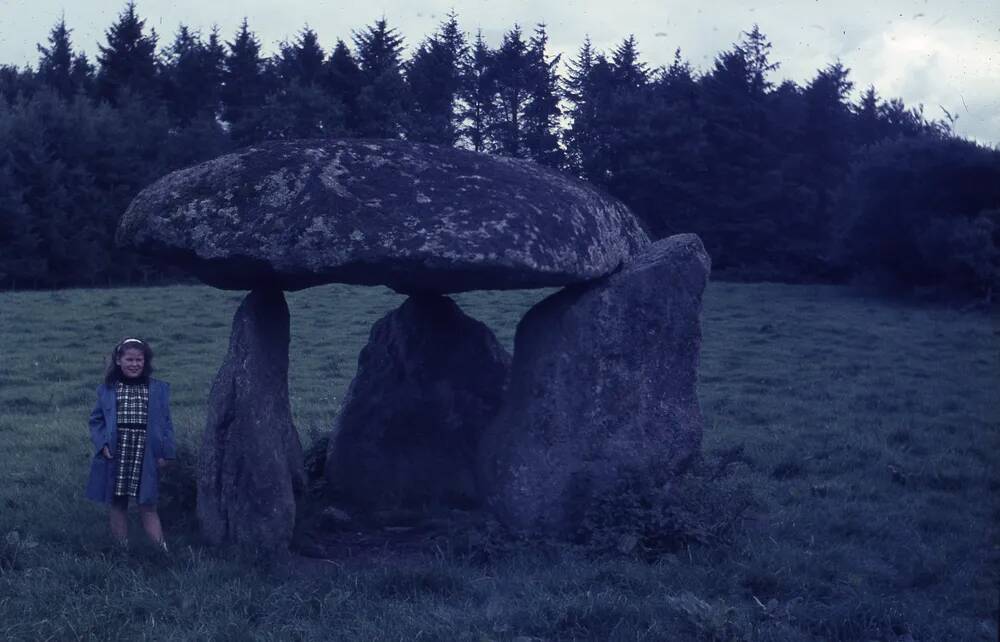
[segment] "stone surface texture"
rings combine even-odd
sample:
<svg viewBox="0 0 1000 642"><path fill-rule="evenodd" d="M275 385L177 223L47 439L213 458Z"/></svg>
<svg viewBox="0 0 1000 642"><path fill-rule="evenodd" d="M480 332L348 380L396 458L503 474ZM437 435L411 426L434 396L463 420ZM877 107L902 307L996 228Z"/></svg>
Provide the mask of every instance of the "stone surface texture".
<svg viewBox="0 0 1000 642"><path fill-rule="evenodd" d="M197 513L204 535L214 544L229 543L262 550L285 550L292 537L296 512L296 498L305 487L301 443L292 421L288 392L289 311L281 290L254 290L243 300L234 317L228 352L211 388L205 429L199 459Z"/></svg>
<svg viewBox="0 0 1000 642"><path fill-rule="evenodd" d="M685 233L656 242L620 272L594 283L565 288L534 306L517 327L513 364L503 408L481 439L479 473L487 504L504 523L518 531L558 536L572 536L591 498L612 492L622 476L636 474L657 484L668 483L700 450L703 421L695 389L701 340L700 317L702 296L710 270L710 261L698 236Z"/></svg>
<svg viewBox="0 0 1000 642"><path fill-rule="evenodd" d="M170 174L143 190L131 203L118 228L118 243L182 264L213 286L232 289L263 287L292 290L330 282L388 286L402 293L436 293L565 285L609 275L650 242L632 213L622 203L571 177L531 162L430 145L387 140L307 140L264 143Z"/></svg>
<svg viewBox="0 0 1000 642"><path fill-rule="evenodd" d="M331 434L325 471L332 496L367 511L390 508L422 509L429 506L469 508L480 504L475 468L480 434L499 409L511 359L487 326L465 315L451 298L435 295L410 296L402 305L376 322L359 357L357 374L349 388Z"/></svg>

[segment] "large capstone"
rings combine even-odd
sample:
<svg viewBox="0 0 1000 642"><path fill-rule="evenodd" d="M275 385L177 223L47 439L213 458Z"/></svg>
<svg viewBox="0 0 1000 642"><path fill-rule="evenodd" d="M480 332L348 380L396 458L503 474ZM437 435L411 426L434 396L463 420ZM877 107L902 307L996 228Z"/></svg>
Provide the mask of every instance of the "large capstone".
<svg viewBox="0 0 1000 642"><path fill-rule="evenodd" d="M325 471L332 496L362 510L402 508L420 510L435 507L473 508L480 503L475 470L480 434L499 409L511 359L487 326L465 315L450 298L436 295L409 297L401 306L376 322L359 357L357 375L351 384L331 434Z"/></svg>
<svg viewBox="0 0 1000 642"><path fill-rule="evenodd" d="M595 283L567 288L545 299L530 310L518 325L509 387L501 412L483 435L480 450L480 475L487 503L504 523L518 531L562 536L572 535L579 525L583 513L595 497L608 497L624 477L634 475L658 485L670 481L700 450L703 423L695 388L701 336L699 319L703 294L711 263L698 236L687 234L660 240L619 273Z"/></svg>
<svg viewBox="0 0 1000 642"><path fill-rule="evenodd" d="M296 512L296 498L304 488L305 480L301 445L292 421L288 392L289 313L283 294L277 290L255 290L246 297L235 314L227 356L215 379L210 392L206 425L199 460L197 511L204 535L213 543L233 543L260 550L277 550L286 548L292 537Z"/></svg>
<svg viewBox="0 0 1000 642"><path fill-rule="evenodd" d="M289 291L328 282L388 286L402 293L444 293L480 289L502 289L567 285L611 274L650 242L632 213L618 201L569 176L530 162L451 148L389 140L310 140L263 143L168 175L142 191L131 203L118 228L118 242L187 267L208 284L227 289L250 289L264 285Z"/></svg>

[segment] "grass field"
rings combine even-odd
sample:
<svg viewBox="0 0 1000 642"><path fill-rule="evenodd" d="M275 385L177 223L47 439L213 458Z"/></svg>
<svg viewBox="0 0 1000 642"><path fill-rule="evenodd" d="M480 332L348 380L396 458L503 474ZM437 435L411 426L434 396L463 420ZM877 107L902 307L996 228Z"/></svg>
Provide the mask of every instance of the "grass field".
<svg viewBox="0 0 1000 642"><path fill-rule="evenodd" d="M145 335L155 347L158 376L172 382L174 422L189 459L199 443L208 388L226 349L230 321L242 294L199 287L0 293L0 639L102 639L569 640L996 640L1000 557L997 455L1000 450L1000 339L995 317L885 302L836 287L712 283L706 293L700 393L706 420L706 460L737 452L724 483L748 488L754 502L730 537L686 545L662 556L596 552L588 547L512 544L487 559L449 548L424 555L268 565L200 545L189 511L164 512L173 557L164 561L140 545L126 557L111 550L103 509L81 499L91 451L85 423L108 351L123 335ZM306 447L330 427L371 324L403 299L383 289L328 286L289 295L292 323L290 393L295 420ZM517 320L544 292L473 293L456 298L467 312L489 324L509 349ZM194 463L187 460L166 475L182 476ZM132 540L142 542L136 521Z"/></svg>

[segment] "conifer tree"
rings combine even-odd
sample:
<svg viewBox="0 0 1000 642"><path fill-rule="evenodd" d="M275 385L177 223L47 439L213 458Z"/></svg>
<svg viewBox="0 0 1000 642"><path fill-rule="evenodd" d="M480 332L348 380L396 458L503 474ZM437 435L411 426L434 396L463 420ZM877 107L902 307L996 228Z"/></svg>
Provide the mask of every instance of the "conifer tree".
<svg viewBox="0 0 1000 642"><path fill-rule="evenodd" d="M360 116L358 112L358 101L362 84L361 69L344 41L339 38L326 64L326 74L325 85L329 94L343 106L343 135L349 135L356 134L360 128Z"/></svg>
<svg viewBox="0 0 1000 642"><path fill-rule="evenodd" d="M603 75L594 87L599 105L597 113L597 135L604 149L600 168L602 176L598 180L614 193L626 193L630 181L624 174L635 163L632 159L636 144L642 142L635 140L638 132L647 129L650 112L650 79L647 65L641 61L637 41L631 34L614 50L610 60L603 61L599 67Z"/></svg>
<svg viewBox="0 0 1000 642"><path fill-rule="evenodd" d="M478 33L469 53L461 62L461 86L459 92L459 132L462 143L475 151L482 152L491 151L496 148L489 129L496 115L497 78L493 63L495 54L486 43L480 30Z"/></svg>
<svg viewBox="0 0 1000 642"><path fill-rule="evenodd" d="M0 105L0 150L0 194L0 246L3 250L0 254L0 287L13 287L38 284L45 276L44 272L45 264L41 247L41 239L33 224L31 213L23 199L25 190L14 178L12 169L10 132L11 120L10 111Z"/></svg>
<svg viewBox="0 0 1000 642"><path fill-rule="evenodd" d="M642 93L644 108L631 135L623 143L630 152L626 161L622 163L614 183L619 191L629 194L629 203L645 221L654 237L662 237L681 232L704 232L704 177L705 123L691 66L677 49L670 66L658 74L650 76L648 89Z"/></svg>
<svg viewBox="0 0 1000 642"><path fill-rule="evenodd" d="M38 79L29 67L23 69L10 65L0 65L0 99L9 106L13 106L20 100L30 98L39 86Z"/></svg>
<svg viewBox="0 0 1000 642"><path fill-rule="evenodd" d="M661 92L666 92L675 100L685 100L693 102L697 99L697 88L693 70L689 62L683 59L680 48L676 48L671 64L664 71L659 82Z"/></svg>
<svg viewBox="0 0 1000 642"><path fill-rule="evenodd" d="M546 50L548 38L544 24L538 24L528 47L528 56L530 67L528 99L524 112L523 127L523 147L526 155L540 163L555 167L562 167L565 162L565 156L559 145L559 120L562 113L559 105L560 99L559 79L556 69L562 56L558 55L549 60Z"/></svg>
<svg viewBox="0 0 1000 642"><path fill-rule="evenodd" d="M820 71L796 97L801 104L801 124L781 139L783 159L781 166L783 182L787 185L781 207L775 207L771 214L779 224L778 235L783 241L781 251L788 267L801 271L815 272L822 269L821 263L831 240L831 221L835 214L831 207L832 191L844 180L853 150L850 127L852 122L847 96L853 84L848 80L849 70L837 61ZM788 130L790 126L787 120L774 130Z"/></svg>
<svg viewBox="0 0 1000 642"><path fill-rule="evenodd" d="M564 82L566 99L574 105L585 105L589 84L589 77L594 65L597 52L594 51L589 34L585 39L575 59L571 59L567 64L567 76Z"/></svg>
<svg viewBox="0 0 1000 642"><path fill-rule="evenodd" d="M71 77L72 83L76 90L88 96L93 96L95 83L95 69L84 53L75 54L71 69Z"/></svg>
<svg viewBox="0 0 1000 642"><path fill-rule="evenodd" d="M403 39L394 28L390 28L385 18L381 18L365 30L354 34L355 49L360 70L362 85L358 100L358 133L363 136L395 138L402 132L404 111L407 104L406 88L402 74L401 54L403 46Z"/></svg>
<svg viewBox="0 0 1000 642"><path fill-rule="evenodd" d="M849 71L838 61L819 71L802 92L805 109L804 135L801 142L811 155L816 158L816 165L845 172L850 153L851 123L848 95L854 84L848 79Z"/></svg>
<svg viewBox="0 0 1000 642"><path fill-rule="evenodd" d="M365 30L354 34L354 41L359 65L366 85L374 84L378 78L386 74L394 74L399 73L401 66L401 54L403 46L403 40L395 28L390 28L386 19L382 17Z"/></svg>
<svg viewBox="0 0 1000 642"><path fill-rule="evenodd" d="M893 98L887 101L883 101L879 109L880 119L884 125L887 137L891 138L904 137L915 137L927 132L931 129L923 115L922 106L915 108L908 108L901 99Z"/></svg>
<svg viewBox="0 0 1000 642"><path fill-rule="evenodd" d="M319 43L317 33L307 26L302 30L294 43L283 42L280 46L280 52L276 61L276 69L283 84L288 85L293 82L297 82L304 86L317 85L321 83L324 71L325 53Z"/></svg>
<svg viewBox="0 0 1000 642"><path fill-rule="evenodd" d="M319 86L293 80L290 85L285 85L267 97L263 111L262 127L266 138L275 139L318 138L339 134L343 128L343 111L339 103L327 96Z"/></svg>
<svg viewBox="0 0 1000 642"><path fill-rule="evenodd" d="M595 53L589 36L587 35L575 59L570 60L567 65L567 75L564 81L564 92L567 101L571 106L568 113L571 123L565 134L568 162L572 170L581 175L587 158L593 155L595 144L596 105L592 95L592 75L595 62Z"/></svg>
<svg viewBox="0 0 1000 642"><path fill-rule="evenodd" d="M768 78L768 74L778 69L779 64L770 60L770 52L772 45L760 30L758 25L754 24L750 32L744 32L742 41L735 46L735 51L741 56L746 74L746 79L751 95L757 96L762 95L774 86Z"/></svg>
<svg viewBox="0 0 1000 642"><path fill-rule="evenodd" d="M576 173L600 185L607 187L611 171L610 163L613 153L611 147L613 137L611 131L617 93L612 66L602 53L595 51L588 36L583 43L576 59L569 63L565 89L567 100L572 106L570 110L571 124L565 133L566 144L571 166Z"/></svg>
<svg viewBox="0 0 1000 642"><path fill-rule="evenodd" d="M457 65L462 58L468 53L468 44L466 34L461 31L458 21L457 13L450 11L447 15L444 23L440 26L437 38L442 44L449 57L453 59Z"/></svg>
<svg viewBox="0 0 1000 642"><path fill-rule="evenodd" d="M489 130L500 154L515 157L520 157L526 154L523 143L524 133L524 113L530 99L532 67L528 51L528 45L524 40L521 28L515 24L513 28L505 34L502 41L493 58L493 67L496 80L497 94L495 116Z"/></svg>
<svg viewBox="0 0 1000 642"><path fill-rule="evenodd" d="M640 60L637 42L634 35L630 35L614 50L611 60L614 80L621 90L631 91L644 88L649 81L649 73L648 66Z"/></svg>
<svg viewBox="0 0 1000 642"><path fill-rule="evenodd" d="M861 95L858 103L852 109L854 116L854 132L857 143L861 145L869 145L879 140L883 137L882 125L880 117L880 101L874 86L869 86Z"/></svg>
<svg viewBox="0 0 1000 642"><path fill-rule="evenodd" d="M21 259L29 259L24 253L34 246L38 253L31 258L32 286L58 286L76 283L94 283L108 263L110 255L101 242L105 237L102 217L117 219L122 210L108 207L106 196L113 189L94 171L99 161L106 167L116 162L114 158L94 156L99 119L94 116L97 110L90 101L78 95L68 102L47 86L20 103L10 113L9 125L0 142L8 154L5 158L13 191L30 215L30 225L19 227L29 235L19 243Z"/></svg>
<svg viewBox="0 0 1000 642"><path fill-rule="evenodd" d="M248 22L245 17L233 40L225 44L229 50L225 58L222 73L221 101L222 105L222 118L230 125L230 133L234 141L241 145L261 140L263 136L261 121L267 90L267 82L265 76L265 63L260 55L261 45L254 33L249 29Z"/></svg>
<svg viewBox="0 0 1000 642"><path fill-rule="evenodd" d="M208 43L203 43L198 33L190 31L187 26L181 24L173 42L162 54L163 64L164 95L171 114L177 123L184 126L200 115L214 117L218 109L224 52L219 41L217 32L213 31Z"/></svg>
<svg viewBox="0 0 1000 642"><path fill-rule="evenodd" d="M38 78L45 84L51 87L64 99L68 99L74 95L79 88L76 84L74 73L74 58L69 36L71 31L66 26L64 17L60 19L50 31L48 38L49 46L37 45L37 49L40 55L37 71Z"/></svg>
<svg viewBox="0 0 1000 642"><path fill-rule="evenodd" d="M789 126L767 119L768 92L772 86L766 74L778 67L768 59L770 44L755 25L751 32L742 34L743 39L717 57L713 69L701 79L703 112L707 120L705 164L706 193L711 195L705 210L711 212L712 220L705 225L713 231L706 240L706 245L720 269L739 269L743 266L760 262L763 254L780 254L780 240L775 233L779 226L779 218L773 214L780 208L785 194L780 167L781 157L777 143L783 137L774 129Z"/></svg>
<svg viewBox="0 0 1000 642"><path fill-rule="evenodd" d="M459 28L456 14L451 12L436 34L422 42L406 66L406 78L412 103L407 124L407 139L449 145L454 145L458 137L457 102L462 83L461 62L468 50L464 36Z"/></svg>
<svg viewBox="0 0 1000 642"><path fill-rule="evenodd" d="M306 25L293 43L281 43L279 54L271 61L277 77L277 85L267 98L264 113L264 127L267 138L304 138L329 136L343 131L344 110L340 102L330 93L328 82L329 78L325 52L320 45L317 34Z"/></svg>
<svg viewBox="0 0 1000 642"><path fill-rule="evenodd" d="M455 132L451 116L452 101L446 85L450 72L448 61L440 42L433 36L420 44L405 67L405 77L412 103L411 110L405 121L406 139L445 145L452 145L455 139Z"/></svg>
<svg viewBox="0 0 1000 642"><path fill-rule="evenodd" d="M157 41L155 30L151 30L148 35L144 33L145 21L139 18L135 9L135 3L130 0L116 22L105 32L107 45L99 45L99 68L97 80L98 97L115 105L124 92L148 99L156 98L158 65L155 52Z"/></svg>
<svg viewBox="0 0 1000 642"><path fill-rule="evenodd" d="M225 70L226 50L222 40L220 29L217 25L214 25L202 50L202 66L208 94L205 101L209 111L213 117L218 115L221 111L221 92Z"/></svg>

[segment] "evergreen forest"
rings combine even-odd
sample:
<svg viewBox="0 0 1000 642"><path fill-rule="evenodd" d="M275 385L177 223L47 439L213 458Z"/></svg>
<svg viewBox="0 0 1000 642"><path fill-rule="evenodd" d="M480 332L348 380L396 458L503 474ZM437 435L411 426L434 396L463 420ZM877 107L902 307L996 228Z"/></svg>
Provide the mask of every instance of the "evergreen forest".
<svg viewBox="0 0 1000 642"><path fill-rule="evenodd" d="M713 259L713 279L785 282L865 282L896 291L931 291L989 301L1000 282L1000 151L957 136L951 114L937 120L870 87L855 95L849 69L833 61L803 85L778 78L780 66L762 29L753 24L705 70L695 70L678 49L670 66L653 68L643 61L639 42L627 35L610 51L598 51L587 38L568 60L551 51L545 26L511 27L497 44L463 30L454 12L433 33L409 48L385 18L333 41L306 27L269 57L246 19L233 31L201 33L182 25L166 39L147 26L130 1L109 27L93 59L74 47L70 26L59 20L40 44L35 67L0 66L0 287L21 289L176 282L187 278L114 245L117 220L138 191L166 173L263 140L338 137L399 138L528 159L569 172L595 184L630 205L655 239L681 231L699 233Z"/></svg>

